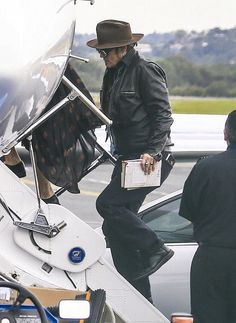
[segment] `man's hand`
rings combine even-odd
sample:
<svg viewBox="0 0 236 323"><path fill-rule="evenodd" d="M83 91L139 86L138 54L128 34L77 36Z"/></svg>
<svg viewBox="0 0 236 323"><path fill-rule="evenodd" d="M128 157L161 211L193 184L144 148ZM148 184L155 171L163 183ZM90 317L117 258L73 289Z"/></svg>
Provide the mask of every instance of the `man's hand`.
<svg viewBox="0 0 236 323"><path fill-rule="evenodd" d="M141 167L145 174L150 174L153 170L154 172L156 160L150 155L147 153L145 153L140 156L141 162Z"/></svg>

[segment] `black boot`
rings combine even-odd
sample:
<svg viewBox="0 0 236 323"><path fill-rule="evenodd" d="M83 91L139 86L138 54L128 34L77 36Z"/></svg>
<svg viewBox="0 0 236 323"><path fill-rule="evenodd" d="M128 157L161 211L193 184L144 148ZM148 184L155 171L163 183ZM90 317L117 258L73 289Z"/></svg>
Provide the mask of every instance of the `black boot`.
<svg viewBox="0 0 236 323"><path fill-rule="evenodd" d="M163 244L162 246L158 245L151 249L148 253L148 254L143 255L143 267L142 269L137 271L134 275L133 280L138 280L146 277L152 274L156 271L162 266L174 255L174 251L170 249L166 246Z"/></svg>
<svg viewBox="0 0 236 323"><path fill-rule="evenodd" d="M47 204L59 204L60 206L60 204L59 200L55 194L53 195L49 198L45 199L41 199Z"/></svg>
<svg viewBox="0 0 236 323"><path fill-rule="evenodd" d="M25 167L22 161L20 162L19 163L15 165L11 165L5 164L12 172L20 178L24 177L26 176L26 172Z"/></svg>

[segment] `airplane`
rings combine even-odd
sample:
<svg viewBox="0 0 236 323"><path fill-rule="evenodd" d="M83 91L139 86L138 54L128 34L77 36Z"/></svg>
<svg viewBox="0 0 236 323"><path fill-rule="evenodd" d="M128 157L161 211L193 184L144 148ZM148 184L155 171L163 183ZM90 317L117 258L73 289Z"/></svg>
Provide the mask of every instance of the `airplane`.
<svg viewBox="0 0 236 323"><path fill-rule="evenodd" d="M39 126L63 107L70 100L78 96L107 126L111 124L110 120L98 110L94 104L88 100L78 88L63 75L70 57L76 22L75 15L77 0L45 0L37 1L21 0L13 0L0 2L1 22L0 36L1 42L0 58L2 63L0 69L0 157L4 156L24 138L29 138L32 165L34 170L36 193L24 184L20 180L4 163L0 162L0 267L0 279L18 283L26 287L35 286L46 288L55 288L79 291L94 290L98 288L104 289L106 293L106 303L123 322L147 322L164 323L169 321L119 274L103 257L106 246L104 238L97 232L67 209L60 205L46 204L39 197L36 169L32 140L32 134ZM61 81L70 89L71 93L46 113L42 113L54 94ZM98 146L101 151L111 162L115 162L113 156Z"/></svg>

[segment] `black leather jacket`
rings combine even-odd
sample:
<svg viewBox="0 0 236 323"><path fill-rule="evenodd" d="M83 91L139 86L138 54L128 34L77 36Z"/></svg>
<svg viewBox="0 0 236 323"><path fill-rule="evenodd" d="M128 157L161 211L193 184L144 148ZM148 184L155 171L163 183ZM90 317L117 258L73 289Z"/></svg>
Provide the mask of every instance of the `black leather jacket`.
<svg viewBox="0 0 236 323"><path fill-rule="evenodd" d="M115 149L117 153L123 155L147 153L154 154L163 151L168 141L171 125L173 122L168 96L168 92L165 73L157 64L142 59L134 49L131 49L119 63L115 68L106 69L101 92L101 103L103 112L114 121L111 128Z"/></svg>

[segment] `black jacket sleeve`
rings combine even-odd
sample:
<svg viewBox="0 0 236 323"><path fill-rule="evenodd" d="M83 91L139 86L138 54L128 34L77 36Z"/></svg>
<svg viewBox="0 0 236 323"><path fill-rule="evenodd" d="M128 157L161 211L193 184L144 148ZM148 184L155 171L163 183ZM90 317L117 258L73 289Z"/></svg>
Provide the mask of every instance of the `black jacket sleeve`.
<svg viewBox="0 0 236 323"><path fill-rule="evenodd" d="M206 199L206 195L208 190L209 181L208 176L209 171L208 170L209 165L207 164L205 160L199 160L194 166L185 182L180 206L179 214L183 217L193 222L198 221L201 216L202 212L202 208L205 204Z"/></svg>
<svg viewBox="0 0 236 323"><path fill-rule="evenodd" d="M151 129L146 152L154 154L162 151L166 144L168 137L170 133L170 128L173 122L171 114L171 109L169 101L167 84L165 74L163 70L156 64L152 62L146 62L141 65L140 92L142 96L147 112L150 117L151 123Z"/></svg>
<svg viewBox="0 0 236 323"><path fill-rule="evenodd" d="M196 207L194 199L194 190L193 183L194 171L194 167L186 180L184 186L181 200L179 212L179 215L187 219L192 222L193 221L195 217Z"/></svg>

